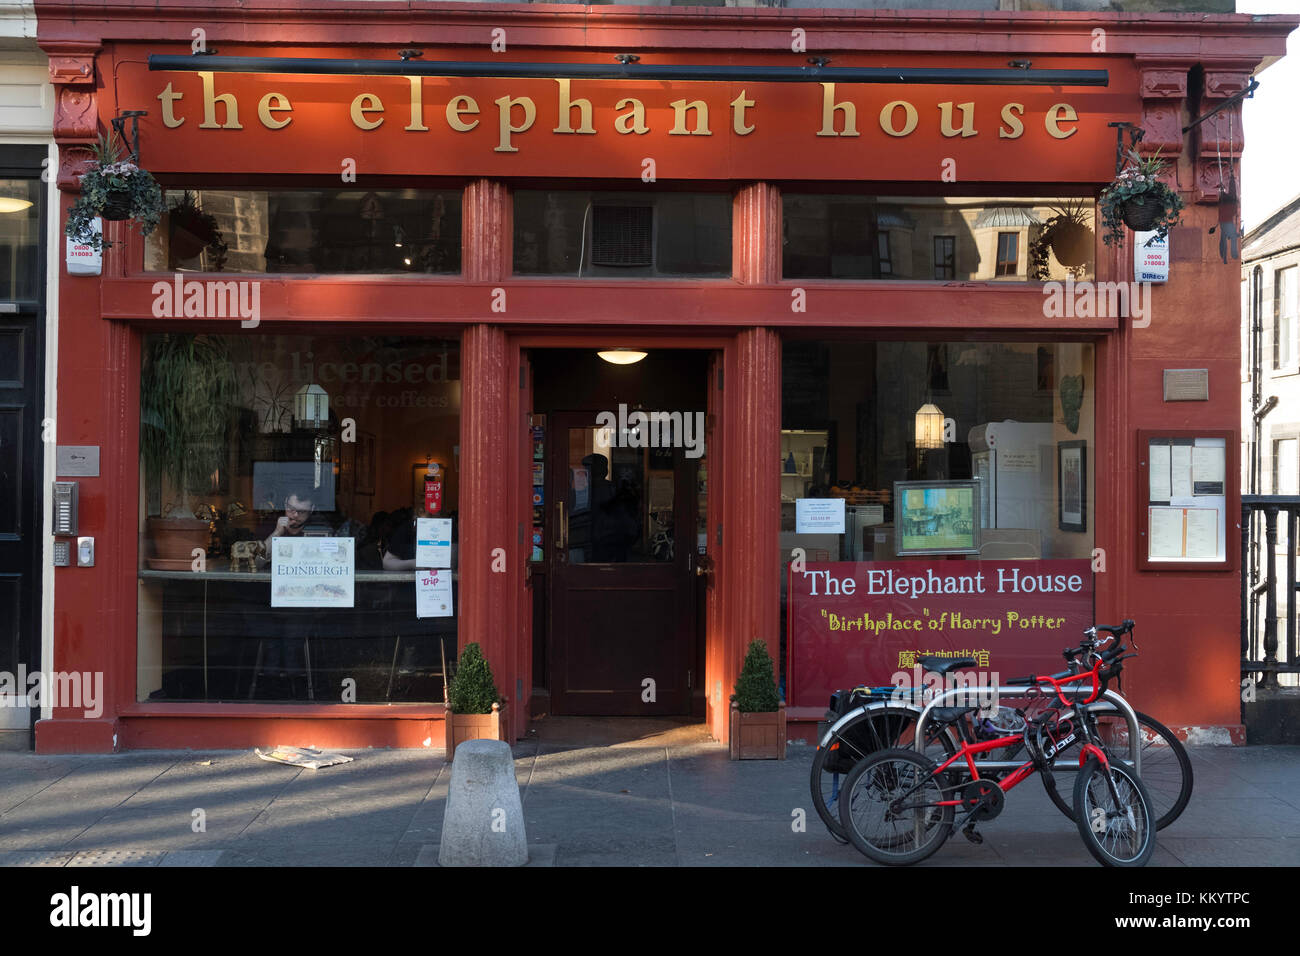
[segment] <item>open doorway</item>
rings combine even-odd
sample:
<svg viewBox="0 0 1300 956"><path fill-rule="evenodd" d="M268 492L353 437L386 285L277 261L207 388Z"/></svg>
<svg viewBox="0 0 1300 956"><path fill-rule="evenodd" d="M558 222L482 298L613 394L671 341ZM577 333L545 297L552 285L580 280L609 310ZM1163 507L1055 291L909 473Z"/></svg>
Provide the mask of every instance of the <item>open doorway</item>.
<svg viewBox="0 0 1300 956"><path fill-rule="evenodd" d="M533 349L529 357L533 372L532 406L542 460L534 460L534 527L539 530L534 567L534 712L568 716L702 717L702 588L696 571L704 532L708 450L705 441L709 352L702 350L651 350L639 361L620 365L602 359L594 349Z"/></svg>

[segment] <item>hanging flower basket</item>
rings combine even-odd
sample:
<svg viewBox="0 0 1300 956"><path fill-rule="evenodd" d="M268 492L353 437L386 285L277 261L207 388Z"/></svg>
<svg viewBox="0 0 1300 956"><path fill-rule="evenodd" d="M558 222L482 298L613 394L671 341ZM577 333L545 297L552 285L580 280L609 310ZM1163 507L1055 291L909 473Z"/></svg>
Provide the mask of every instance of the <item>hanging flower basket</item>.
<svg viewBox="0 0 1300 956"><path fill-rule="evenodd" d="M76 241L85 243L97 250L111 245L92 226L98 216L111 221L134 220L143 235L149 235L157 225L165 208L162 191L150 173L122 157L122 151L112 139L101 137L95 149L95 159L80 181L81 194L69 212L65 234Z"/></svg>
<svg viewBox="0 0 1300 956"><path fill-rule="evenodd" d="M125 189L112 189L107 192L104 202L102 213L103 219L111 221L120 221L129 219L131 214L132 198L130 191Z"/></svg>
<svg viewBox="0 0 1300 956"><path fill-rule="evenodd" d="M1135 231L1150 231L1164 211L1164 207L1149 194L1145 201L1135 197L1118 205L1118 211L1123 222L1131 229Z"/></svg>
<svg viewBox="0 0 1300 956"><path fill-rule="evenodd" d="M1124 240L1124 227L1137 231L1155 231L1161 239L1168 235L1169 229L1178 223L1184 204L1182 198L1159 178L1167 165L1157 154L1144 158L1134 150L1130 150L1128 163L1111 184L1102 192L1099 203L1101 209L1105 243L1109 245Z"/></svg>

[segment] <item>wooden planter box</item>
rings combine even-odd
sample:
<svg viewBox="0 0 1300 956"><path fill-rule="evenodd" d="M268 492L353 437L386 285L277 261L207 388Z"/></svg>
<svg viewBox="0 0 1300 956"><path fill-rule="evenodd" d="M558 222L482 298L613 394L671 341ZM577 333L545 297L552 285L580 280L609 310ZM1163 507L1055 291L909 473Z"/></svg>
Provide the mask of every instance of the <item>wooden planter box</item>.
<svg viewBox="0 0 1300 956"><path fill-rule="evenodd" d="M738 703L732 702L730 733L730 758L734 760L743 759L785 759L787 735L786 704L781 700L778 711L766 713L741 713Z"/></svg>
<svg viewBox="0 0 1300 956"><path fill-rule="evenodd" d="M461 743L475 739L506 740L505 733L506 725L502 718L502 712L500 703L494 703L491 714L457 714L448 709L445 713L445 744L446 758L449 762L453 760L455 748Z"/></svg>

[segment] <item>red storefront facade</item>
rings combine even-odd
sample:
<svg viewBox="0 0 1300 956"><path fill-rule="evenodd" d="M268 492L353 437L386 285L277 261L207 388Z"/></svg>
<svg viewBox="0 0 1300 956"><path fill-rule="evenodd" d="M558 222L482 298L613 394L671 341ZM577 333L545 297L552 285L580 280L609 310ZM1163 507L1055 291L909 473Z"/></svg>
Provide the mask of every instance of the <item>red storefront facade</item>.
<svg viewBox="0 0 1300 956"><path fill-rule="evenodd" d="M298 208L275 191L352 189L363 203L429 202L440 224L459 203L457 266L402 274L358 269L355 248L327 270L325 254L280 272L189 269L115 222L101 275L60 277L59 444L100 446L99 476L80 479L80 533L98 539L95 566L54 568L53 669L104 674L103 714L57 707L36 725L40 752L291 744L418 747L441 741L442 704L391 700L402 637L396 627L385 701L261 700L235 676L229 694L209 687L215 590L192 599L149 563L144 517L160 514L141 468L142 365L162 332L276 337L275 355L335 353L334 381L364 380L365 355L348 371L349 343L386 337L416 404L451 377L409 371L447 342L457 369L458 434L427 454L375 422L368 459L332 445L352 503L367 487L364 524L382 504L385 469L407 481L423 457L441 456L455 486L456 646L478 642L492 664L514 738L534 713L628 713L627 705L579 693L595 643L556 643L603 608L654 609L660 583L637 583L585 605L572 548L553 558L556 533L574 534L562 465L535 456L531 416L544 407L554 430L568 413L638 400L579 363L578 354L622 347L669 354L654 382L688 380L686 405L706 415L707 469L659 463L666 513L692 495L697 512L677 511L677 548L666 576L690 639L672 651L674 714L697 717L726 741L728 699L749 641L764 637L774 651L785 629L781 554L791 545L779 502L808 495L816 476L789 493L781 482L822 468L832 441L868 475L882 474L888 430L871 400L855 433L810 440L807 464L798 436L821 433L793 411L792 355L816 354L835 383L851 379L835 356L870 346L872 381L882 384L893 361L930 361L926 388L960 406L962 368L980 364L979 395L999 378L997 355L1037 354L1048 432L1061 440L1059 382L1078 364L1088 448L1082 538L1033 555L1090 561L1095 619L1137 619L1142 650L1125 692L1168 725L1241 738L1238 644L1239 319L1236 266L1220 261L1214 236L1222 160L1234 165L1242 147L1239 103L1184 134L1181 128L1244 88L1262 63L1281 55L1295 17L706 10L368 3L329 9L287 0L241 4L38 3L41 45L50 58L65 214L94 139L120 111L141 109L139 159L169 189L208 190L211 202L259 189L273 236ZM934 202L971 198L971 235L1034 236L1033 196L1092 200L1115 173L1115 121L1143 127L1142 149L1177 161L1171 180L1188 205L1172 240L1170 280L1152 289L1145 314L1049 314L1043 286L1025 277L1021 240L994 239L1009 282L941 275L941 241L880 239L919 234ZM802 67L811 55L831 58L828 66L955 69L1106 70L1105 86L926 84L596 79L372 76L205 70L149 70L149 54L192 54L198 29L218 57L396 61L410 47L422 62L607 63L628 52L647 64ZM1147 560L1150 437L1195 435L1224 437L1222 560L1186 568ZM674 194L694 210L690 234L717 236L731 254L724 276L695 266L644 276L583 274L592 201L564 220L565 190L664 195L655 228L666 237ZM862 195L922 197L874 220L871 276L791 275L799 205ZM182 308L186 280L256 281L259 313L253 321ZM1088 275L1095 281L1133 281L1132 244L1105 246L1096 228ZM1163 389L1165 370L1208 369L1208 399L1170 402ZM202 686L150 675L198 670L166 663L181 632L202 643ZM578 238L576 275L545 264L564 228ZM821 709L794 708L794 735L808 736ZM354 228L389 237L389 221L363 211ZM934 268L903 270L914 249L934 250ZM210 499L228 514L242 473L235 465L232 485ZM956 464L943 474L910 469L891 478L968 477ZM233 253L249 215L223 220ZM247 443L249 489L266 438ZM722 227L706 211L722 195L729 213ZM174 308L160 308L159 285L175 284ZM372 622L397 612L377 597ZM1047 634L1052 655L1074 639ZM536 526L545 560L531 561ZM1055 519L1042 540L1062 542ZM380 479L362 477L378 455Z"/></svg>

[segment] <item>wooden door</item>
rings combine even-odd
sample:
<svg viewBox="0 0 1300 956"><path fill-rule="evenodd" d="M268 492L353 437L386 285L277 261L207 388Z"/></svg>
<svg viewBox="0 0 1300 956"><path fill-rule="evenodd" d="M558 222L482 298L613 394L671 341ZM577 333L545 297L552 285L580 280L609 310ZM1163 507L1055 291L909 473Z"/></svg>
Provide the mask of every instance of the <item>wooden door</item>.
<svg viewBox="0 0 1300 956"><path fill-rule="evenodd" d="M552 532L548 542L551 641L550 686L555 714L594 716L660 716L688 714L696 645L695 583L696 461L681 448L630 448L597 426L596 412L560 412L549 417L547 433L547 501Z"/></svg>

